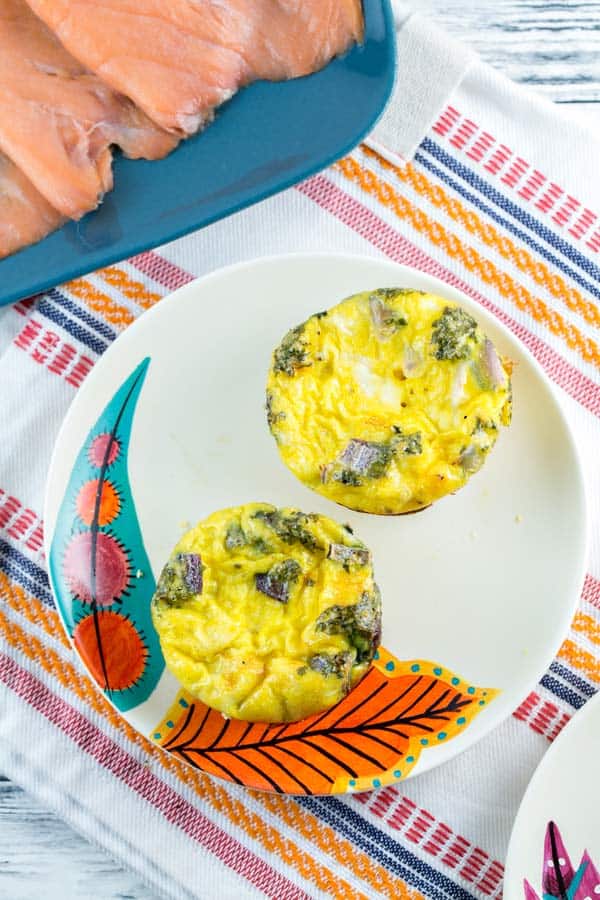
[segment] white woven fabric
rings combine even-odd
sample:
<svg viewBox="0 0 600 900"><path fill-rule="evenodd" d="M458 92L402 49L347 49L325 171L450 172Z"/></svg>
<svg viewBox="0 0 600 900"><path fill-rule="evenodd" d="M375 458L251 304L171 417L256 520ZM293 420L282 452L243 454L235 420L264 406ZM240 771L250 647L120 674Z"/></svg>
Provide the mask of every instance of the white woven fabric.
<svg viewBox="0 0 600 900"><path fill-rule="evenodd" d="M376 149L386 152L392 151L409 160L417 147L476 58L467 47L453 40L430 20L413 11L405 3L396 3L394 8L398 28L397 37L397 69L394 90L387 108L368 140Z"/></svg>

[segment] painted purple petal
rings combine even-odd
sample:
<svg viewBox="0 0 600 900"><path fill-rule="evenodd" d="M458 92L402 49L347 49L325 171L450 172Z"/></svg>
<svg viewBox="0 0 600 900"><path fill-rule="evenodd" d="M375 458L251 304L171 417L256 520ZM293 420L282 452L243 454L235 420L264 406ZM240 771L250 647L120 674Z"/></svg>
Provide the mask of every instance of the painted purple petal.
<svg viewBox="0 0 600 900"><path fill-rule="evenodd" d="M559 830L554 822L548 822L544 846L544 866L542 876L542 887L544 894L550 894L556 897L566 897L567 892L575 873L564 843Z"/></svg>
<svg viewBox="0 0 600 900"><path fill-rule="evenodd" d="M183 580L185 585L191 593L198 594L202 594L203 586L203 572L204 568L200 554L192 553L185 553L181 555L181 560L183 564Z"/></svg>
<svg viewBox="0 0 600 900"><path fill-rule="evenodd" d="M524 890L525 900L540 900L540 899L536 892L528 881L524 878Z"/></svg>
<svg viewBox="0 0 600 900"><path fill-rule="evenodd" d="M586 865L582 879L574 896L573 900L587 900L588 896L592 900L597 900L600 896L600 872L593 862L587 850L583 854L580 866Z"/></svg>

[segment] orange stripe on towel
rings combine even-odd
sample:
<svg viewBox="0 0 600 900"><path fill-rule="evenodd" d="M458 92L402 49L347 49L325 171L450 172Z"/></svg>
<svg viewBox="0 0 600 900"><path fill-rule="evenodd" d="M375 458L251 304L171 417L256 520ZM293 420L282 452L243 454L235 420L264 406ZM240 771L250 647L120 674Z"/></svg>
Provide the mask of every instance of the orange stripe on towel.
<svg viewBox="0 0 600 900"><path fill-rule="evenodd" d="M600 624L591 616L578 612L575 617L571 626L573 631L583 633L593 644L600 644Z"/></svg>
<svg viewBox="0 0 600 900"><path fill-rule="evenodd" d="M72 295L85 302L88 307L101 315L105 320L122 330L134 321L135 316L127 307L116 302L109 296L98 289L85 278L78 278L63 285Z"/></svg>
<svg viewBox="0 0 600 900"><path fill-rule="evenodd" d="M558 654L559 658L566 660L572 666L582 672L591 680L600 684L600 661L593 655L579 646L569 639L564 642Z"/></svg>
<svg viewBox="0 0 600 900"><path fill-rule="evenodd" d="M434 206L444 211L449 218L463 226L467 231L498 252L501 256L530 277L538 285L545 288L551 296L565 304L568 309L578 314L591 326L600 327L600 309L591 301L584 297L578 289L568 284L562 276L548 267L546 263L533 255L524 247L518 245L509 237L500 233L494 225L485 221L474 211L457 198L451 195L439 184L432 182L422 171L418 171L411 162L402 167L395 165L367 146L363 145L362 150L367 157L376 159L385 170L393 172L402 183L409 184L418 195L425 198Z"/></svg>
<svg viewBox="0 0 600 900"><path fill-rule="evenodd" d="M443 249L450 258L458 260L469 271L476 274L481 281L494 287L502 297L510 301L519 309L529 315L562 340L586 361L600 368L600 347L594 342L528 290L511 276L443 226L440 222L434 220L372 171L363 167L354 158L346 157L337 163L335 167L348 180L358 185L367 193L393 212L400 220L409 222L416 231L427 236L434 245Z"/></svg>
<svg viewBox="0 0 600 900"><path fill-rule="evenodd" d="M133 279L125 272L115 266L111 266L100 270L96 273L104 279L107 283L121 291L123 295L132 300L144 309L151 307L162 298L162 295L156 292L150 291L140 282Z"/></svg>

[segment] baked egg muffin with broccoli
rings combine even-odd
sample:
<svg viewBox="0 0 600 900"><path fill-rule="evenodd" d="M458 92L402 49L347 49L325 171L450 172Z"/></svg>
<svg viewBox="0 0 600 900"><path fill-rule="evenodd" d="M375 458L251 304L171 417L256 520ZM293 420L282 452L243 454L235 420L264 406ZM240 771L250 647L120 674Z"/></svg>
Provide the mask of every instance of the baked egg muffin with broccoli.
<svg viewBox="0 0 600 900"><path fill-rule="evenodd" d="M152 602L152 616L168 668L191 694L228 717L255 722L286 722L298 720L326 709L340 701L368 670L381 638L381 604L369 550L353 534L351 529L322 515L304 513L296 509L253 503L215 512L183 535L161 573Z"/></svg>
<svg viewBox="0 0 600 900"><path fill-rule="evenodd" d="M500 355L470 313L442 297L407 288L383 288L356 294L289 331L274 352L267 385L267 420L284 463L305 485L343 506L363 512L391 515L417 511L463 486L481 467L496 441L501 427L511 423L511 363Z"/></svg>

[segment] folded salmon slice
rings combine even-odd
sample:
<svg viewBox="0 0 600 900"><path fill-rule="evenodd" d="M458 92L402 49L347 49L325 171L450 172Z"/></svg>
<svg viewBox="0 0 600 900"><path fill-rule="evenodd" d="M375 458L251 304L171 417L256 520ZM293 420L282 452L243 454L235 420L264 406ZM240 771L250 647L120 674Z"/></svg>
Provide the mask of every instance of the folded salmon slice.
<svg viewBox="0 0 600 900"><path fill-rule="evenodd" d="M64 218L36 189L20 169L0 152L0 259L28 245L38 241L63 224Z"/></svg>
<svg viewBox="0 0 600 900"><path fill-rule="evenodd" d="M87 0L27 0L35 13L45 21L75 57L118 91L132 98L153 120L167 129L187 136L211 119L213 110L242 86L258 79L281 80L313 73L362 37L363 27L361 0L168 0Z"/></svg>
<svg viewBox="0 0 600 900"><path fill-rule="evenodd" d="M128 99L119 95L66 51L52 32L34 15L23 0L0 0L0 148L22 171L35 187L60 214L76 219L96 207L103 194L112 187L112 144L117 144L131 157L161 158L176 144L175 138L158 127Z"/></svg>

